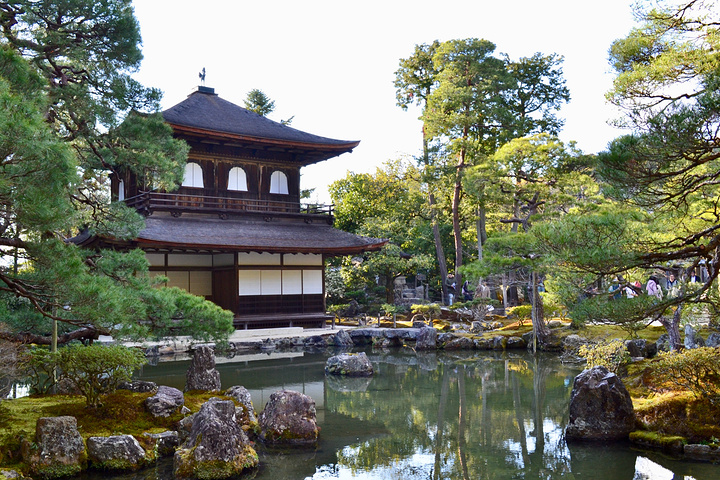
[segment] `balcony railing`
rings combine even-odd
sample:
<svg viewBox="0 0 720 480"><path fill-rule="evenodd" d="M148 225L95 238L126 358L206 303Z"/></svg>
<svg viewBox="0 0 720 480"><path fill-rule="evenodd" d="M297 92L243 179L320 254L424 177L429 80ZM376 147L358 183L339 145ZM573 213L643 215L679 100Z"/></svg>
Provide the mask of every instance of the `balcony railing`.
<svg viewBox="0 0 720 480"><path fill-rule="evenodd" d="M321 216L331 220L333 213L333 205L303 204L299 202L275 201L277 200L228 197L220 197L148 191L125 200L126 204L145 214L150 214L157 211L206 213L229 214L245 213L258 214L280 214L284 216Z"/></svg>

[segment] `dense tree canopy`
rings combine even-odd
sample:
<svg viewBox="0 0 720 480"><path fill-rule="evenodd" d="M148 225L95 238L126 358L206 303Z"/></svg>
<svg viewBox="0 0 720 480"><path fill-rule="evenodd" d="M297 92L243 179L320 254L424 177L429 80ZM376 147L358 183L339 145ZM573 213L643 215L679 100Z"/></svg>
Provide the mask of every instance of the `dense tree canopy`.
<svg viewBox="0 0 720 480"><path fill-rule="evenodd" d="M718 180L720 173L720 89L720 16L713 2L696 0L639 11L643 22L625 38L618 40L611 47L611 64L618 73L608 99L623 109L626 115L618 121L633 132L616 140L598 158L596 175L606 186L607 206L594 212L581 212L566 219L566 223L545 232L547 244L573 271L598 275L618 275L621 280L646 280L651 275L662 277L680 273L685 281L679 290L649 305L636 302L636 317L650 316L665 322L675 346L679 344L678 324L682 305L705 303L714 308L716 293L710 289L716 281L720 259L720 225ZM600 315L613 317L613 310L599 308ZM688 282L691 273L698 273L698 282ZM582 240L588 246L573 251Z"/></svg>
<svg viewBox="0 0 720 480"><path fill-rule="evenodd" d="M440 213L438 206L447 198L453 227L455 280L462 283L462 264L471 256L466 249L469 237L467 228L476 216L477 256L482 257L482 245L487 237L486 226L487 200L483 185L495 182L501 175L492 168L484 168L485 177L474 174L475 185L468 198L465 177L467 168L485 163L501 145L514 138L542 132L556 134L563 122L555 115L561 104L570 99L562 77L561 57L537 53L531 57L512 60L507 55L495 56L495 44L487 40L470 38L415 46L413 55L401 60L395 81L398 105L405 109L414 103L422 108L423 133L422 178L427 183L430 214L435 226ZM441 275L446 276L445 255L439 229L434 228L435 248Z"/></svg>
<svg viewBox="0 0 720 480"><path fill-rule="evenodd" d="M83 228L119 238L132 238L142 226L142 218L119 202L110 202L107 177L118 170L131 170L145 182L164 189L172 189L181 181L188 147L174 138L159 112L160 91L142 86L130 77L141 61L139 28L129 0L0 1L0 103L0 256L0 309L6 324L2 336L47 343L48 319L61 320L67 335L62 339L91 338L100 333L135 336L160 335L183 331L207 338L226 335L231 327L231 314L177 289L156 289L147 274L148 265L142 252L121 253L81 250L65 240Z"/></svg>

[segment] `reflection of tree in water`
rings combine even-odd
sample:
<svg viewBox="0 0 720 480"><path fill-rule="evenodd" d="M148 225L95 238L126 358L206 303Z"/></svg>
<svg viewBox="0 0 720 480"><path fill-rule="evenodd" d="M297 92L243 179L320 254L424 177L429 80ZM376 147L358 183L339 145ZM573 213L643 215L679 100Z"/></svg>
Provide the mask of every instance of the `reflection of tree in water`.
<svg viewBox="0 0 720 480"><path fill-rule="evenodd" d="M403 472L403 478L453 479L506 477L511 478L555 478L568 471L567 451L562 437L570 386L564 379L570 375L559 362L552 359L534 360L530 357L494 358L488 356L460 361L441 356L438 370L425 371L412 364L394 365L382 364L367 392L327 392L326 409L342 414L383 423L389 434L353 445L338 453L338 463L354 471L367 471L383 467L397 469L399 464L414 456L417 462L426 462L425 467L412 472L409 466Z"/></svg>

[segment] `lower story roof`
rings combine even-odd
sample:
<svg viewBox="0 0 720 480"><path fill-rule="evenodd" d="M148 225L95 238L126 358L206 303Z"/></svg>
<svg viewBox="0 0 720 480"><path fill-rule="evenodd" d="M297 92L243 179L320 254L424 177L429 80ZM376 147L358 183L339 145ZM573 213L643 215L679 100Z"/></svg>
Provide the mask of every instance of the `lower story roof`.
<svg viewBox="0 0 720 480"><path fill-rule="evenodd" d="M76 237L73 241L81 245L116 246L136 247L148 250L198 250L236 252L303 253L316 253L334 256L357 254L381 249L388 241L353 234L336 229L322 220L309 221L272 218L261 219L236 217L224 219L211 215L187 214L177 217L159 212L146 219L146 226L135 239L129 242L123 242L107 238L101 238L87 234Z"/></svg>

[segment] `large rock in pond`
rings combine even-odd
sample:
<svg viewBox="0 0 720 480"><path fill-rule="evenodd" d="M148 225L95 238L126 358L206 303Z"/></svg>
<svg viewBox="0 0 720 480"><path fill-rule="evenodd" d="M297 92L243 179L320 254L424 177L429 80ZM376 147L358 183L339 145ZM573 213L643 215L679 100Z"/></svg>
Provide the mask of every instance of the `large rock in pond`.
<svg viewBox="0 0 720 480"><path fill-rule="evenodd" d="M299 392L287 390L272 393L269 400L259 418L260 432L260 437L265 443L276 444L309 445L316 443L319 435L319 428L316 421L316 414L315 403L310 397Z"/></svg>
<svg viewBox="0 0 720 480"><path fill-rule="evenodd" d="M130 435L117 435L105 437L89 437L87 441L88 456L93 468L105 470L134 470L143 466L146 460L144 450L136 439Z"/></svg>
<svg viewBox="0 0 720 480"><path fill-rule="evenodd" d="M35 443L31 444L25 440L22 445L22 454L24 462L29 466L31 475L41 478L53 478L74 475L81 471L86 455L85 445L81 436L78 431L76 418L69 416L62 416L58 417L42 417L37 420L36 425Z"/></svg>
<svg viewBox="0 0 720 480"><path fill-rule="evenodd" d="M215 358L213 350L208 346L200 346L195 349L190 367L186 373L186 382L185 391L197 390L210 391L220 391L221 385L219 372L215 368Z"/></svg>
<svg viewBox="0 0 720 480"><path fill-rule="evenodd" d="M327 360L324 373L334 375L343 375L357 377L363 377L372 376L374 372L373 366L364 351L356 354L352 353L345 353L331 357Z"/></svg>
<svg viewBox="0 0 720 480"><path fill-rule="evenodd" d="M565 433L567 440L593 440L597 441L627 439L630 432L634 430L635 424L635 418L633 406L629 393L617 375L608 371L606 367L596 366L579 374L575 379L571 395L569 411L569 422Z"/></svg>
<svg viewBox="0 0 720 480"><path fill-rule="evenodd" d="M235 413L235 404L230 400L221 400L217 398L212 398L201 406L200 410L194 417L190 433L187 439L175 452L173 470L176 478L222 479L237 476L242 472L258 465L258 456L254 449L250 446L246 435L236 420Z"/></svg>
<svg viewBox="0 0 720 480"><path fill-rule="evenodd" d="M236 408L235 413L237 422L242 426L253 427L257 422L257 418L253 406L250 392L243 386L234 386L225 391L225 395L234 398L239 405Z"/></svg>
<svg viewBox="0 0 720 480"><path fill-rule="evenodd" d="M160 386L154 396L148 397L145 401L145 408L155 417L167 417L171 415L184 405L184 395L180 390L172 387L164 386Z"/></svg>

